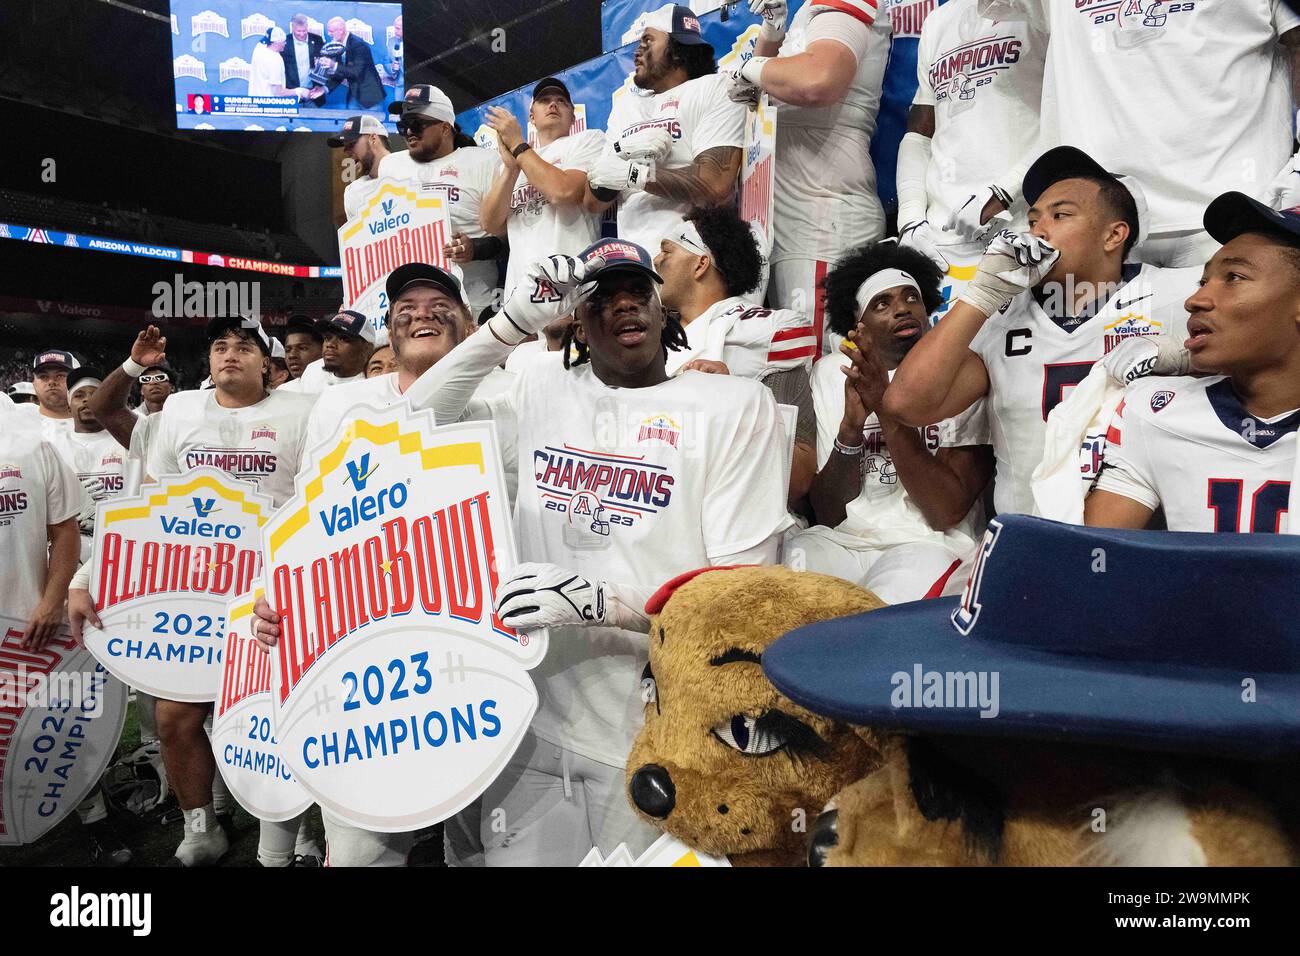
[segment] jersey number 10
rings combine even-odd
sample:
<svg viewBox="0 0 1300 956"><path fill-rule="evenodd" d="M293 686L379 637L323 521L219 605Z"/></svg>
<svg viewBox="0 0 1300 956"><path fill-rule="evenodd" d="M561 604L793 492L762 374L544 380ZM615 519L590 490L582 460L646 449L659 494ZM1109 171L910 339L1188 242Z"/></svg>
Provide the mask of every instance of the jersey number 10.
<svg viewBox="0 0 1300 956"><path fill-rule="evenodd" d="M1252 495L1249 531L1255 533L1278 533L1280 526L1281 515L1288 510L1290 482L1273 480L1261 484ZM1207 506L1215 512L1215 532L1241 532L1241 511L1244 492L1242 479L1209 479L1208 485Z"/></svg>

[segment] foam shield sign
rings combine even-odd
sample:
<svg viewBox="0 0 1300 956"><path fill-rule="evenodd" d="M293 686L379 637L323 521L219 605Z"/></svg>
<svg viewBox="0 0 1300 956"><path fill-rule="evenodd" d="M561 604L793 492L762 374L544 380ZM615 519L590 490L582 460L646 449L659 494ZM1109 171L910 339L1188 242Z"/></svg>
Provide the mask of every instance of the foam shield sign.
<svg viewBox="0 0 1300 956"><path fill-rule="evenodd" d="M378 328L384 328L384 318L388 308L385 280L394 268L412 262L428 263L460 276L460 268L447 259L443 250L451 235L447 203L442 196L421 193L417 182L385 180L372 194L356 217L339 229L338 238L343 277L345 307L365 315Z"/></svg>
<svg viewBox="0 0 1300 956"><path fill-rule="evenodd" d="M281 758L279 744L272 730L271 685L271 657L254 642L251 628L253 603L263 592L261 588L235 599L227 608L220 692L215 703L211 739L218 769L230 790L244 809L262 821L279 822L292 819L309 807L312 800Z"/></svg>
<svg viewBox="0 0 1300 956"><path fill-rule="evenodd" d="M143 486L138 496L114 499L98 505L90 590L104 628L86 628L85 644L113 675L131 686L166 699L190 702L214 701L220 686L226 606L231 599L250 590L261 577L260 529L271 513L271 502L252 485L208 467Z"/></svg>
<svg viewBox="0 0 1300 956"><path fill-rule="evenodd" d="M431 413L414 413L404 405L385 409L357 408L332 439L310 453L311 464L299 474L297 494L264 528L267 601L282 615L281 636L272 665L273 728L286 763L319 804L356 826L394 833L433 824L455 813L483 792L510 759L537 708L537 694L527 671L545 655L546 634L515 632L494 616L495 593L517 558L496 429L487 421L434 428Z"/></svg>
<svg viewBox="0 0 1300 956"><path fill-rule="evenodd" d="M38 652L21 647L26 622L0 615L0 846L33 843L56 825L96 787L116 750L124 720L127 700L127 688L98 664L87 649L77 645L65 629Z"/></svg>

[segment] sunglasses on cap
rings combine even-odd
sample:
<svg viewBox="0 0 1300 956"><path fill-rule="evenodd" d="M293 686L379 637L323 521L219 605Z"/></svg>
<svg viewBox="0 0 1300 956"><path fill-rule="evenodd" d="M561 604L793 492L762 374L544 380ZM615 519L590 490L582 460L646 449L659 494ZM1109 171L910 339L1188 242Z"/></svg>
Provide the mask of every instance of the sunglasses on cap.
<svg viewBox="0 0 1300 956"><path fill-rule="evenodd" d="M400 135L405 136L409 134L419 137L428 129L443 122L443 121L425 118L413 118L408 120L400 118L395 125Z"/></svg>
<svg viewBox="0 0 1300 956"><path fill-rule="evenodd" d="M170 381L169 376L163 373L156 373L150 374L146 373L141 375L138 380L142 384L160 383L166 381Z"/></svg>

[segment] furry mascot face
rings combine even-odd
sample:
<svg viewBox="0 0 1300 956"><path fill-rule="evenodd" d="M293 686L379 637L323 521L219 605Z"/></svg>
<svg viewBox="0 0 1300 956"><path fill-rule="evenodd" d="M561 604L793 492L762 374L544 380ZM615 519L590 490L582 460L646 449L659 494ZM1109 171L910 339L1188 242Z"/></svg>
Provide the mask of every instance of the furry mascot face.
<svg viewBox="0 0 1300 956"><path fill-rule="evenodd" d="M812 713L779 694L763 674L760 656L775 639L804 624L875 609L884 605L869 592L835 578L778 567L749 567L698 572L669 583L652 602L648 665L642 683L646 720L628 758L628 796L640 817L695 848L738 864L799 865L805 858L808 830L831 795L876 768L880 758L869 738L838 722Z"/></svg>

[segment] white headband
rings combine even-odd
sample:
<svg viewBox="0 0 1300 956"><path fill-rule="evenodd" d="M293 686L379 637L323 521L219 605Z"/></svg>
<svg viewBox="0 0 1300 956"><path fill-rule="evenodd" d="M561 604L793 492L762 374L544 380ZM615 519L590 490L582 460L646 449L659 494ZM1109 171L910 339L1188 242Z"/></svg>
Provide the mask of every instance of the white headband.
<svg viewBox="0 0 1300 956"><path fill-rule="evenodd" d="M84 377L78 381L72 390L74 392L84 387L89 386L99 387L102 383L102 380L92 377Z"/></svg>
<svg viewBox="0 0 1300 956"><path fill-rule="evenodd" d="M872 299L881 292L899 286L908 286L915 290L919 296L921 292L915 279L908 273L901 270L889 268L878 271L869 276L859 287L855 297L858 319L865 312Z"/></svg>
<svg viewBox="0 0 1300 956"><path fill-rule="evenodd" d="M708 256L716 266L717 259L700 235L694 223L690 221L684 221L675 231L668 236L668 240L677 244L699 256Z"/></svg>

